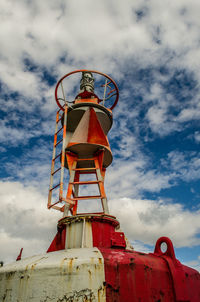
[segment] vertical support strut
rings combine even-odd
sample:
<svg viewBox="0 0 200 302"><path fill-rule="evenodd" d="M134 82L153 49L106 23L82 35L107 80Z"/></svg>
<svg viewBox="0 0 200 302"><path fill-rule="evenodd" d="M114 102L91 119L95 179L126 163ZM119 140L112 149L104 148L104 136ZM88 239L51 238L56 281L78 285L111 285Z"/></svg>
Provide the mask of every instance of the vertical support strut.
<svg viewBox="0 0 200 302"><path fill-rule="evenodd" d="M65 159L66 135L67 127L67 116L68 108L66 103L64 107L63 125L58 131L58 125L62 118L61 116L60 118L60 113L61 109L57 111L56 118L56 124L55 128L54 141L52 159L51 169L50 182L48 198L48 208L52 208L57 209L62 211L62 208L61 208L55 205L63 201L63 191L64 179ZM52 203L52 196L53 190L57 189L58 187L59 189L59 197L57 201ZM54 180L54 175L59 172L60 170L60 181L57 185L53 186ZM55 170L55 161L60 159L60 167ZM62 141L62 148L60 152L56 153L57 148L59 144L61 144ZM62 137L63 138L58 141L58 134L62 132L60 131L63 130Z"/></svg>
<svg viewBox="0 0 200 302"><path fill-rule="evenodd" d="M63 140L61 156L61 165L60 182L59 199L61 201L62 201L63 195L63 184L64 172L65 156L66 139L67 120L67 112L68 108L66 104L65 107L64 115L63 132Z"/></svg>
<svg viewBox="0 0 200 302"><path fill-rule="evenodd" d="M61 110L61 109L57 111L56 118L55 132L54 137L53 151L52 158L51 169L50 182L48 198L48 209L51 205L52 196L53 186L53 177L55 173L54 172L55 166L56 150L57 141L58 129L59 117L59 113Z"/></svg>

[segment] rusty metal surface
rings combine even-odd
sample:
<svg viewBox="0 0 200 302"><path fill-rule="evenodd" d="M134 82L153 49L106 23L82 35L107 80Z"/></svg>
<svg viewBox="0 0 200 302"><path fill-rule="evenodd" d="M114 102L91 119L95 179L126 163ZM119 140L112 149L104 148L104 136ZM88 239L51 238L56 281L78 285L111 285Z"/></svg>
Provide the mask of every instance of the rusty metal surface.
<svg viewBox="0 0 200 302"><path fill-rule="evenodd" d="M105 294L105 283L104 262L100 251L96 248L87 249L83 248L81 249L69 249L64 251L60 251L32 257L10 264L0 268L0 301L11 302L22 302L26 301L41 302L46 302L55 301L59 302L64 301L75 301L79 302L88 301L96 301L101 302L106 301Z"/></svg>
<svg viewBox="0 0 200 302"><path fill-rule="evenodd" d="M98 214L80 214L75 216L65 217L60 220L58 224L58 231L47 252L51 252L65 249L74 248L80 248L103 247L121 247L126 248L126 243L124 233L118 231L119 223L116 218L110 215Z"/></svg>
<svg viewBox="0 0 200 302"><path fill-rule="evenodd" d="M64 251L54 252L25 259L0 268L0 301L12 302L37 301L43 302L52 301L82 301L135 302L200 302L200 276L198 272L182 265L182 270L187 280L186 286L187 296L182 296L181 299L176 296L176 290L174 286L174 280L166 259L157 254L146 254L123 249L109 248L92 248L90 249L84 248L78 249L69 249Z"/></svg>
<svg viewBox="0 0 200 302"><path fill-rule="evenodd" d="M200 274L195 270L180 264L176 274L180 274L180 266L183 274L185 275L186 283L182 285L182 294L178 293L177 296L177 288L174 282L174 277L181 279L183 276L174 276L176 268L172 271L169 267L166 259L155 254L147 254L120 249L113 249L99 248L104 258L106 286L106 301L109 302L158 302L200 302Z"/></svg>

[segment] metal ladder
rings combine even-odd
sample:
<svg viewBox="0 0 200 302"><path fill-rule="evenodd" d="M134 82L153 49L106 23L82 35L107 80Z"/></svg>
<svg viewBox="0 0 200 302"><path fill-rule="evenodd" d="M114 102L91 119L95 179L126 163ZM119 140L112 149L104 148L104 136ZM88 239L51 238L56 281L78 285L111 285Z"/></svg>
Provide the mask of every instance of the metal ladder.
<svg viewBox="0 0 200 302"><path fill-rule="evenodd" d="M67 119L67 113L68 109L67 105L64 105L63 109L59 109L57 112L56 117L56 122L54 138L53 151L51 169L50 182L48 198L48 204L47 206L49 209L52 208L62 211L62 207L58 207L58 203L61 203L66 200L63 197L63 186L65 158L66 137ZM52 202L52 195L53 191L58 188L59 188L59 197L57 201ZM54 185L54 177L56 173L60 173L60 181L58 184ZM55 168L55 164L57 160L61 162L58 168L56 170ZM61 131L63 131L62 136L62 137L58 142L58 136ZM61 123L62 117L63 119L63 127L61 124L59 130L58 128ZM60 148L59 152L57 152L58 146L62 146L62 148ZM64 111L64 118L63 115L59 113L61 112L60 111Z"/></svg>
<svg viewBox="0 0 200 302"><path fill-rule="evenodd" d="M94 157L88 158L79 158L74 154L70 152L67 152L67 157L68 165L70 176L67 192L66 199L66 204L64 207L64 216L68 216L69 209L72 215L76 215L77 211L78 201L80 200L97 199L101 199L102 206L103 212L108 214L108 209L107 200L104 187L105 168L103 168L103 160L104 150L100 150ZM99 191L99 195L79 196L79 186L84 185L92 185L97 183ZM96 176L96 180L88 181L80 181L80 175L85 175L87 174L93 174ZM84 167L80 167L82 162L84 163ZM88 161L88 166L87 164ZM92 168L91 166L92 163Z"/></svg>

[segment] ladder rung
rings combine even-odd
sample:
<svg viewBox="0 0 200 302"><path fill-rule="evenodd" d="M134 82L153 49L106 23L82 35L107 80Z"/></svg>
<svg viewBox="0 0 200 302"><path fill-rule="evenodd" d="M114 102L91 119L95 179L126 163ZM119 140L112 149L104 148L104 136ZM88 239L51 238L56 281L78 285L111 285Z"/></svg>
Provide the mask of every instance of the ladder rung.
<svg viewBox="0 0 200 302"><path fill-rule="evenodd" d="M78 182L70 182L70 184L77 184L81 185L90 184L97 184L101 181L82 181Z"/></svg>
<svg viewBox="0 0 200 302"><path fill-rule="evenodd" d="M57 135L63 128L62 126L55 134Z"/></svg>
<svg viewBox="0 0 200 302"><path fill-rule="evenodd" d="M79 159L81 158L77 158L77 161L94 161L94 158L87 158L81 159L83 158Z"/></svg>
<svg viewBox="0 0 200 302"><path fill-rule="evenodd" d="M61 167L58 168L58 169L54 171L51 175L53 175L61 169Z"/></svg>
<svg viewBox="0 0 200 302"><path fill-rule="evenodd" d="M61 202L62 201L59 201L55 202L47 207L50 209L52 207L53 207L57 204Z"/></svg>
<svg viewBox="0 0 200 302"><path fill-rule="evenodd" d="M99 195L97 196L82 196L71 198L73 200L77 200L92 199L99 199L103 198L103 197Z"/></svg>
<svg viewBox="0 0 200 302"><path fill-rule="evenodd" d="M48 191L51 191L58 187L59 185L60 187L60 183L58 184Z"/></svg>
<svg viewBox="0 0 200 302"><path fill-rule="evenodd" d="M55 147L63 141L63 139L62 139L56 143L55 146Z"/></svg>
<svg viewBox="0 0 200 302"><path fill-rule="evenodd" d="M82 175L91 174L96 174L96 171L90 171L84 170L86 171L81 171L78 173Z"/></svg>
<svg viewBox="0 0 200 302"><path fill-rule="evenodd" d="M104 212L98 212L86 213L82 212L84 213L79 213L79 215L81 215L88 214L86 215L95 214L104 215L106 213Z"/></svg>
<svg viewBox="0 0 200 302"><path fill-rule="evenodd" d="M74 202L73 198L65 198L67 199L63 198L62 199L61 201L63 201L67 202L72 205L75 205L75 200Z"/></svg>
<svg viewBox="0 0 200 302"><path fill-rule="evenodd" d="M60 153L54 158L53 159L54 162L58 157L60 157L62 152Z"/></svg>
<svg viewBox="0 0 200 302"><path fill-rule="evenodd" d="M87 170L85 171L90 170L94 170L94 171L98 168L92 168L94 167L90 168L81 168L71 169L74 171L84 171Z"/></svg>

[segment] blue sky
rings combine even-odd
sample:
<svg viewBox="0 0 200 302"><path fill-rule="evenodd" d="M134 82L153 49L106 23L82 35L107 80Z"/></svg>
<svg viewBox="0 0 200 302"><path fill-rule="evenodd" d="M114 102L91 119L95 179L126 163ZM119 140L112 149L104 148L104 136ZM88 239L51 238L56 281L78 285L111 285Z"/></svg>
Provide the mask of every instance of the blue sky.
<svg viewBox="0 0 200 302"><path fill-rule="evenodd" d="M41 253L47 249L56 231L56 224L61 214L46 209L56 108L54 97L55 84L62 75L77 69L95 69L108 74L117 82L120 92L119 104L114 110L114 124L108 136L114 156L113 164L108 168L106 178L106 189L111 212L119 218L122 227L135 249L149 252L153 250L157 238L163 235L171 238L176 249L177 259L200 270L200 151L200 70L199 65L200 23L199 14L200 4L198 0L162 1L151 0L147 1L105 1L80 0L68 1L8 1L3 0L0 7L1 17L0 38L1 42L0 55L0 113L1 117L0 124L1 179L0 184L1 215L0 226L0 260L11 261L15 259L21 247L24 247L24 256ZM73 100L75 85L72 78L65 89L69 100Z"/></svg>

